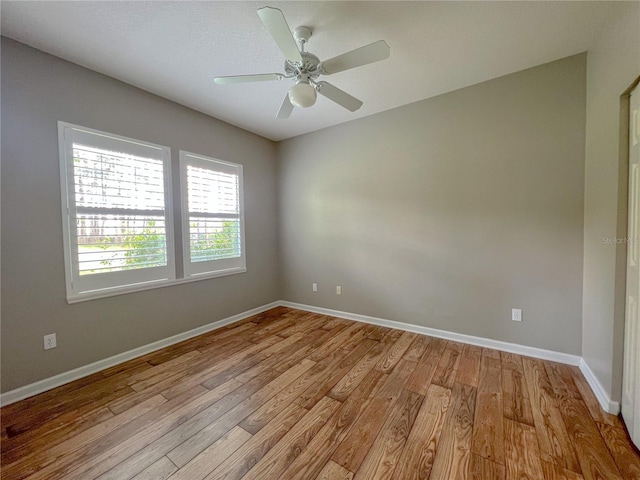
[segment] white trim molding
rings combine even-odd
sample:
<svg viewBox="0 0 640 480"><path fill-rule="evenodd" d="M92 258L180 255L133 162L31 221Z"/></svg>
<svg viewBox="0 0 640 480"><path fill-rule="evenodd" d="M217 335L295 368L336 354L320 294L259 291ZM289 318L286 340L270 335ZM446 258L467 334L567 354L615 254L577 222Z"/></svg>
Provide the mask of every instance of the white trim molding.
<svg viewBox="0 0 640 480"><path fill-rule="evenodd" d="M620 402L612 401L609 395L599 381L584 359L582 357L579 364L580 369L595 395L603 410L611 414L616 415L620 413Z"/></svg>
<svg viewBox="0 0 640 480"><path fill-rule="evenodd" d="M282 302L276 301L196 328L122 353L113 356L33 383L7 392L0 395L0 405L5 406L18 401L52 389L78 379L169 346L236 322L279 306Z"/></svg>
<svg viewBox="0 0 640 480"><path fill-rule="evenodd" d="M38 394L100 371L152 352L239 321L278 306L282 306L346 319L440 338L546 360L578 366L585 377L603 409L612 414L618 414L620 410L620 403L612 401L585 361L580 356L512 343L421 326L375 317L285 301L276 301L211 323L110 357L7 392L0 395L0 405L4 406Z"/></svg>
<svg viewBox="0 0 640 480"><path fill-rule="evenodd" d="M346 319L430 336L503 351L517 354L576 366L580 364L582 360L580 356L512 343L437 329L369 316L290 302L282 301L279 305Z"/></svg>

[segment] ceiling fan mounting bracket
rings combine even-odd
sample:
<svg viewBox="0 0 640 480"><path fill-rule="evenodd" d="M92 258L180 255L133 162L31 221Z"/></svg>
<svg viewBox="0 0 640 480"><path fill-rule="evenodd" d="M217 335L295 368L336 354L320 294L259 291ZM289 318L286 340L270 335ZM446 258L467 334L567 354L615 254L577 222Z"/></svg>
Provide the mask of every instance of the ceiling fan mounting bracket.
<svg viewBox="0 0 640 480"><path fill-rule="evenodd" d="M312 34L311 28L304 26L298 26L294 31L293 35L297 43L300 44L302 50L304 50L304 44L308 42Z"/></svg>

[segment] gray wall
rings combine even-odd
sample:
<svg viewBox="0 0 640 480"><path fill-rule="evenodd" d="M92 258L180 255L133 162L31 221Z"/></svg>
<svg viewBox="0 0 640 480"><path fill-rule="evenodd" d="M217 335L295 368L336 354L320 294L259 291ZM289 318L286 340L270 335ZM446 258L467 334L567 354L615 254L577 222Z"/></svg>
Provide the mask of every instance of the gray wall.
<svg viewBox="0 0 640 480"><path fill-rule="evenodd" d="M115 80L4 38L2 42L2 282L2 391L6 391L214 321L279 299L279 287L277 282L276 179L275 146L272 142ZM171 147L175 168L180 149L243 164L245 181L247 273L70 305L66 304L62 241L57 124L60 120ZM43 335L54 332L58 335L58 348L43 351Z"/></svg>
<svg viewBox="0 0 640 480"><path fill-rule="evenodd" d="M282 142L278 147L279 168L280 244L284 300L309 304L580 355L581 351L586 55L582 54L490 81L427 100ZM511 307L523 308L523 323L511 322ZM311 282L318 282L319 292L312 293ZM342 296L335 295L335 285L342 285Z"/></svg>
<svg viewBox="0 0 640 480"><path fill-rule="evenodd" d="M619 2L588 53L587 86L586 163L584 247L583 357L613 401L621 400L624 325L626 253L626 244L603 243L602 238L626 237L628 146L625 115L625 107L621 102L621 96L640 75L640 2Z"/></svg>

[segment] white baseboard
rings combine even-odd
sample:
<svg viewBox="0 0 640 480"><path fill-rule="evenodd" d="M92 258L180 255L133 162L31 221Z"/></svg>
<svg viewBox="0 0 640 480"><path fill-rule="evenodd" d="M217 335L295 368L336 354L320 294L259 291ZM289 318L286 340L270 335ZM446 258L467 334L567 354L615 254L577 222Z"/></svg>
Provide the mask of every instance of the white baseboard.
<svg viewBox="0 0 640 480"><path fill-rule="evenodd" d="M512 343L447 331L369 316L285 301L280 301L279 305L332 316L411 332L459 342L503 351L536 358L577 366L582 360L580 356Z"/></svg>
<svg viewBox="0 0 640 480"><path fill-rule="evenodd" d="M278 306L281 302L276 301L211 323L125 352L113 356L33 383L7 392L0 395L0 405L4 406L38 394L119 364L163 348L236 322Z"/></svg>
<svg viewBox="0 0 640 480"><path fill-rule="evenodd" d="M612 401L584 360L579 356L480 337L468 335L369 316L285 301L276 301L176 335L54 376L7 392L0 395L0 405L4 406L38 394L146 354L239 321L278 306L283 306L396 329L493 349L573 365L578 365L604 410L615 415L620 411L619 403Z"/></svg>
<svg viewBox="0 0 640 480"><path fill-rule="evenodd" d="M584 359L583 357L580 362L579 367L590 386L601 406L608 413L616 415L620 412L620 406L619 402L612 401L607 393L597 378Z"/></svg>

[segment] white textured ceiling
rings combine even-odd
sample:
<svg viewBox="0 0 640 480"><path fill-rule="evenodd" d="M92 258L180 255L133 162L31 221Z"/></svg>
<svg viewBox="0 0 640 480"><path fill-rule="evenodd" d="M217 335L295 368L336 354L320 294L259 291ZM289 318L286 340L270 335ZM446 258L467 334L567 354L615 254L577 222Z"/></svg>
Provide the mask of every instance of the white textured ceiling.
<svg viewBox="0 0 640 480"><path fill-rule="evenodd" d="M177 1L44 1L1 1L1 34L110 76L274 140L280 140L383 111L587 50L601 23L615 6L615 2L416 2L312 2L266 2ZM314 32L306 49L323 60L383 38L391 47L391 59L322 78L364 101L364 106L353 114L322 97L309 109L295 109L290 119L278 120L274 117L290 85L289 80L226 86L214 85L213 76L282 72L284 59L255 12L265 4L282 9L292 30L299 25L310 26Z"/></svg>

